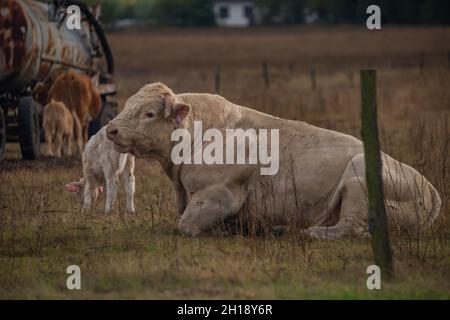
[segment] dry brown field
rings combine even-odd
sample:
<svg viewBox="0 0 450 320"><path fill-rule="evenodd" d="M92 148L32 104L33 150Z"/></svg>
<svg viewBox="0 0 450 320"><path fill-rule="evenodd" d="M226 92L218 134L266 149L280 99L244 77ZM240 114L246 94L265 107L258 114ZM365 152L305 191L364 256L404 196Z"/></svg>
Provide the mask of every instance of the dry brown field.
<svg viewBox="0 0 450 320"><path fill-rule="evenodd" d="M162 81L176 92L218 92L233 102L281 117L297 120L360 137L360 100L359 71L370 67L377 70L380 137L382 149L393 157L418 169L437 187L443 200L441 216L432 230L420 238L401 236L391 238L394 255L396 278L390 281L383 281L382 290L369 291L366 286L366 267L373 263L369 240L311 241L292 233L280 237L235 235L184 237L177 233L177 217L171 185L157 163L140 158L137 163L136 217L124 214L124 195L120 196L113 216L102 215L103 198L99 199L92 213L83 215L77 198L64 191L63 185L81 176L81 162L75 158L21 161L17 145L8 145L6 159L0 162L0 298L278 298L282 299L321 298L343 299L360 298L450 298L450 56L450 27L391 27L372 32L361 27L331 26L316 28L303 27L238 30L204 29L172 29L110 33L108 37L114 53L116 68L115 78L119 86L117 100L122 107L127 98L148 82ZM82 290L69 291L66 287L66 266L78 264L82 271Z"/></svg>

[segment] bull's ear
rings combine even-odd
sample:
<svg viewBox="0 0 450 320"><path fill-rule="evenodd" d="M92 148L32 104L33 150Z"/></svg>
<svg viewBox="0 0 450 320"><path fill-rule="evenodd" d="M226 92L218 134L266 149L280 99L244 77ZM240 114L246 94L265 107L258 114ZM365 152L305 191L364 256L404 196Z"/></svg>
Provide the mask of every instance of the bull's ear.
<svg viewBox="0 0 450 320"><path fill-rule="evenodd" d="M189 113L191 108L189 105L179 102L176 101L174 96L170 95L165 97L165 118L169 118L174 119L175 122L178 126L182 123Z"/></svg>

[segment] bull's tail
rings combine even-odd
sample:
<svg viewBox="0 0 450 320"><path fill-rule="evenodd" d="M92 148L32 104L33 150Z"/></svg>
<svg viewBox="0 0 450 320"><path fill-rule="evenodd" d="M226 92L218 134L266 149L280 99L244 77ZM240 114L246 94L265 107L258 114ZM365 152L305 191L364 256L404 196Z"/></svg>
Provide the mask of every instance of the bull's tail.
<svg viewBox="0 0 450 320"><path fill-rule="evenodd" d="M78 118L78 117L75 112L76 111L72 111L73 122L74 126L73 124L74 137L77 148L77 151L80 156L82 155L83 148L82 129L80 121Z"/></svg>

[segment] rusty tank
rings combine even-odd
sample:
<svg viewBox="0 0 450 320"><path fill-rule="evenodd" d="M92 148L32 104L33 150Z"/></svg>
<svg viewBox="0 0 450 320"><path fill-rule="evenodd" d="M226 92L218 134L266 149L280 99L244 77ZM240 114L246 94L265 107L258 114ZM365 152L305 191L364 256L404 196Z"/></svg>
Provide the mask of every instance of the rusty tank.
<svg viewBox="0 0 450 320"><path fill-rule="evenodd" d="M99 118L92 121L90 129L91 135L96 131L117 113L115 104L107 98L117 93L113 79L114 64L111 52L105 35L99 22L100 7L87 7L82 1L72 0L49 1L45 3L28 0L0 0L0 160L3 156L6 142L19 142L23 159L34 159L38 157L42 133L40 129L40 118L42 106L47 102L47 92L55 78L62 72L72 69L90 76L102 96L103 106ZM74 27L68 22L72 15L78 15L80 23Z"/></svg>

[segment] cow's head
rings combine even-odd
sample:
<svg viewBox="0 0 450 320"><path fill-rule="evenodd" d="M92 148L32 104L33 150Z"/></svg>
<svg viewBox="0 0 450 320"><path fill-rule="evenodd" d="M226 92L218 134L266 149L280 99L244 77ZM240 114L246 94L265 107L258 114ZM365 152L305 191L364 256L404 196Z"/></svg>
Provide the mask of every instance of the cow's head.
<svg viewBox="0 0 450 320"><path fill-rule="evenodd" d="M170 138L174 129L185 125L185 120L192 108L188 105L179 101L174 93L168 87L161 83L154 83L145 86L127 100L124 110L114 119L110 122L107 128L107 137L114 142L114 148L121 153L131 153L139 157L151 156L153 154L165 154L170 153L171 143Z"/></svg>

